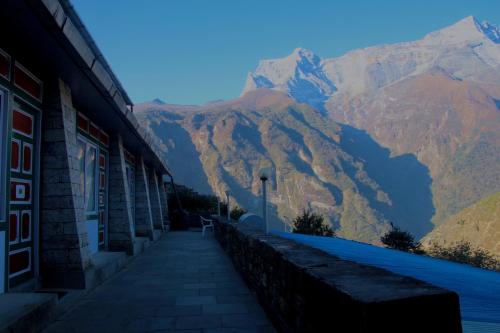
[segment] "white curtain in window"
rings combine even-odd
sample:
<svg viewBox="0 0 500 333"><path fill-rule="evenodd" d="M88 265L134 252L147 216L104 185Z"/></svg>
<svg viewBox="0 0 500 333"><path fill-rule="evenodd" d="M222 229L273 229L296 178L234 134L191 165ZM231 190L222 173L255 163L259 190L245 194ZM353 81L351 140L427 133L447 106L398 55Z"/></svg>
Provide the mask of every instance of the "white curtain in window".
<svg viewBox="0 0 500 333"><path fill-rule="evenodd" d="M96 149L92 146L87 144L86 150L85 161L85 178L86 210L88 212L92 212L96 211L96 176L97 158L97 154Z"/></svg>
<svg viewBox="0 0 500 333"><path fill-rule="evenodd" d="M86 145L84 141L78 140L78 146L77 157L79 162L80 168L80 180L79 178L80 184L80 193L83 199L84 197L85 199L85 155Z"/></svg>

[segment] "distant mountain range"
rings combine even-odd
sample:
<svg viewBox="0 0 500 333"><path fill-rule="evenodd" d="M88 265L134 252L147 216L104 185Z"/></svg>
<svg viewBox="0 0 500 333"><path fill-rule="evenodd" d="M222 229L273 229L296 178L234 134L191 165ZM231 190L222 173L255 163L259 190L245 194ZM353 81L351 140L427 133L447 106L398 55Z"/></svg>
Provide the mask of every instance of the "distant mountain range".
<svg viewBox="0 0 500 333"><path fill-rule="evenodd" d="M259 88L266 88L285 92L298 101L312 105L322 109L333 101L361 95L372 94L386 87L411 77L430 72L439 73L455 80L467 80L496 85L500 84L500 74L498 70L500 63L500 30L487 23L480 23L473 17L468 17L451 26L429 34L421 40L390 45L375 46L350 52L341 57L322 59L311 51L300 48L295 49L288 57L270 60L262 60L254 72L249 73L242 95L249 91Z"/></svg>
<svg viewBox="0 0 500 333"><path fill-rule="evenodd" d="M262 165L271 166L275 173L272 182L271 198L278 216L294 217L301 208L310 206L326 215L339 234L347 238L376 242L391 221L421 237L461 210L500 190L500 31L491 24L478 22L474 17L468 17L451 26L429 34L419 41L371 47L350 52L338 58L322 59L311 51L299 48L286 58L261 61L255 71L249 74L241 97L235 100L214 102L203 106L178 106L156 101L135 106L138 117L159 137L159 147L179 181L200 191L222 194L226 188L231 189L240 205L257 210L259 189L258 170Z"/></svg>

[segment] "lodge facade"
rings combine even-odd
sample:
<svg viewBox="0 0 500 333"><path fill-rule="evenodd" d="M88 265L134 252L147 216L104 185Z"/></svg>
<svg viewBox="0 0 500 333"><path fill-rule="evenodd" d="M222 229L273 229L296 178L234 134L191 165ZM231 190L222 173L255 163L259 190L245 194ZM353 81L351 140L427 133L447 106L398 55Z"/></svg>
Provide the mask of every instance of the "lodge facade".
<svg viewBox="0 0 500 333"><path fill-rule="evenodd" d="M129 255L137 254L144 239L154 239L168 228L167 196L163 180L171 176L166 166L151 147L152 139L139 125L133 113L132 103L69 2L65 0L3 0L0 15L0 167L0 293L43 288L87 288L91 282L88 271L95 269L94 258L104 252L125 252Z"/></svg>

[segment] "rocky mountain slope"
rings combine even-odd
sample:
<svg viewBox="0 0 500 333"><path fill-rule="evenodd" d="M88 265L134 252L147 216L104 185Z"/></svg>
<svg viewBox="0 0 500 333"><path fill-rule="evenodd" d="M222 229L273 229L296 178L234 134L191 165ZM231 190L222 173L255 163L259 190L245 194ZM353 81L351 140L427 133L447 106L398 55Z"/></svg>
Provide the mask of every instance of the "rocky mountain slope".
<svg viewBox="0 0 500 333"><path fill-rule="evenodd" d="M392 155L412 154L429 168L433 180L432 191L435 209L433 223L437 225L463 208L500 189L500 30L487 23L479 23L474 17L468 17L453 25L432 33L417 41L390 45L376 46L350 52L340 58L322 59L308 50L296 49L290 56L280 59L261 61L256 70L248 75L244 93L262 87L285 92L296 100L316 107L335 121L365 130L381 145L390 148Z"/></svg>
<svg viewBox="0 0 500 333"><path fill-rule="evenodd" d="M474 17L468 17L449 27L432 33L417 41L356 50L337 58L323 59L308 50L297 49L287 58L261 61L255 71L249 74L241 98L229 101L220 101L202 106L169 105L159 100L135 106L139 119L158 136L158 146L172 169L178 181L203 192L212 192L220 195L229 188L238 203L250 210L259 211L259 182L257 174L260 167L269 166L274 170L271 194L273 215L291 219L304 207L311 207L325 214L341 236L376 243L390 220L419 238L467 207L500 189L500 30L487 23L479 23Z"/></svg>
<svg viewBox="0 0 500 333"><path fill-rule="evenodd" d="M179 182L205 192L213 192L222 197L225 190L229 188L239 205L256 212L260 211L260 183L258 172L263 167L271 167L273 173L270 182L271 215L292 218L304 208L310 207L326 216L339 234L343 237L376 243L388 227L388 221L393 221L420 237L431 230L430 218L433 213L428 170L411 155L391 157L387 149L378 145L364 132L348 126L341 126L324 118L320 112L304 104L299 104L284 94L260 89L249 93L236 100L211 104L201 107L179 107L165 104L149 103L136 106L138 118L161 139L159 148ZM281 229L285 227L275 219L274 228Z"/></svg>
<svg viewBox="0 0 500 333"><path fill-rule="evenodd" d="M429 247L433 243L440 245L449 246L461 241L468 241L475 247L480 247L486 249L499 258L500 258L500 192L497 192L464 209L459 213L452 216L426 236L422 240L423 247Z"/></svg>

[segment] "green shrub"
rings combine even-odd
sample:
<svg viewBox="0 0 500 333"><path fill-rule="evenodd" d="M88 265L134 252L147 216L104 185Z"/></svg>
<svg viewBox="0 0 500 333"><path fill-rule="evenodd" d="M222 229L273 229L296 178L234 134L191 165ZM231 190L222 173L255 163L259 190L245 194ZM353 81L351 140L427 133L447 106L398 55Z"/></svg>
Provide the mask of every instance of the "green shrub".
<svg viewBox="0 0 500 333"><path fill-rule="evenodd" d="M244 209L239 207L240 206L235 206L235 207L231 209L230 216L230 218L234 220L238 220L241 216L247 213L247 210ZM226 208L226 213L227 211L227 206Z"/></svg>
<svg viewBox="0 0 500 333"><path fill-rule="evenodd" d="M183 210L197 214L217 214L217 200L216 196L210 195L206 195L200 194L192 189L181 185L176 184L176 189L177 195ZM176 197L172 194L169 198L169 207L174 209L178 206L178 202Z"/></svg>
<svg viewBox="0 0 500 333"><path fill-rule="evenodd" d="M314 213L310 209L306 210L303 210L302 214L296 217L293 221L293 233L297 233L310 235L321 236L334 236L335 232L325 223L322 215Z"/></svg>
<svg viewBox="0 0 500 333"><path fill-rule="evenodd" d="M437 244L433 244L428 251L428 254L434 257L461 263L467 264L481 268L500 271L500 262L491 254L486 250L479 248L473 248L469 242L465 241L461 241L449 247L441 246Z"/></svg>
<svg viewBox="0 0 500 333"><path fill-rule="evenodd" d="M407 252L411 252L419 254L423 253L420 243L415 242L414 236L407 232L402 230L397 226L391 223L391 229L385 234L381 237L381 241L386 247L398 250Z"/></svg>

